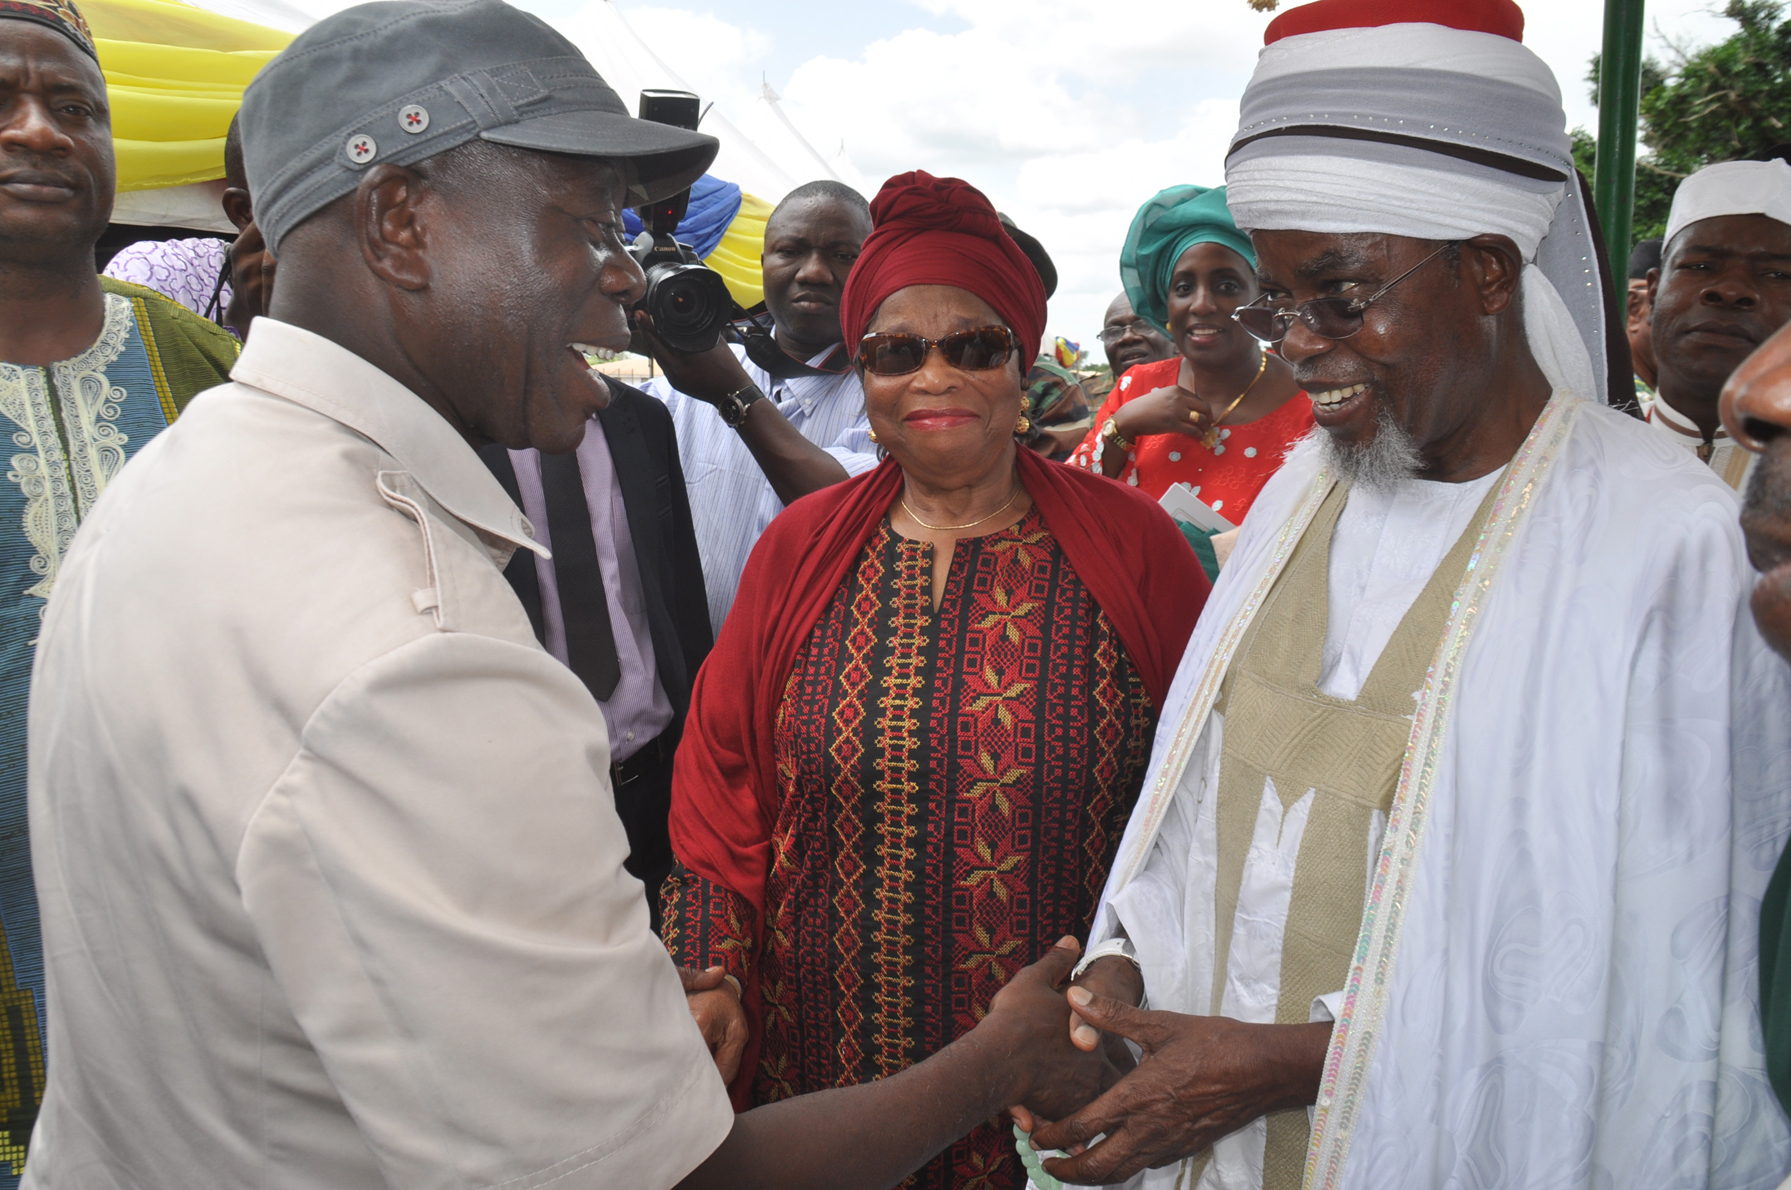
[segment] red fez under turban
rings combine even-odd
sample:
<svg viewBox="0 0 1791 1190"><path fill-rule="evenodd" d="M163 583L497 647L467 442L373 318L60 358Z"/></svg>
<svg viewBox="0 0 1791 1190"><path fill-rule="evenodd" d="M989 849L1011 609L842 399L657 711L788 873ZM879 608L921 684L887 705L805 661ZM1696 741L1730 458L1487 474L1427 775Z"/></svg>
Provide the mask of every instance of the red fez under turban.
<svg viewBox="0 0 1791 1190"><path fill-rule="evenodd" d="M1408 23L1431 23L1459 30L1482 32L1521 42L1525 24L1523 12L1513 0L1319 0L1287 10L1274 19L1265 32L1265 46L1285 37L1314 32L1333 31Z"/></svg>
<svg viewBox="0 0 1791 1190"><path fill-rule="evenodd" d="M981 192L958 178L936 178L921 170L889 178L871 205L874 229L865 242L845 285L841 303L841 323L845 341L855 352L874 312L891 294L910 286L934 284L963 288L987 302L1019 338L1022 373L1037 356L1044 331L1047 299L1037 270L1001 225L995 209Z"/></svg>

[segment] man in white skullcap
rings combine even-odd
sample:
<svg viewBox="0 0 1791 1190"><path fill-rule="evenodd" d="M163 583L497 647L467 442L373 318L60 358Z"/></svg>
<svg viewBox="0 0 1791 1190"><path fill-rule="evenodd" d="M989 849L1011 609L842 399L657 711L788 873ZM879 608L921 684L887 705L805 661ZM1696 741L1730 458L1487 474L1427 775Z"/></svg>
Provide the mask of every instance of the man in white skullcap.
<svg viewBox="0 0 1791 1190"><path fill-rule="evenodd" d="M1755 985L1757 905L1791 821L1791 672L1767 652L1744 609L1752 581L1731 491L1693 457L1604 403L1631 383L1585 185L1573 168L1556 79L1521 41L1523 14L1510 0L1318 0L1271 23L1226 165L1229 206L1256 246L1264 297L1236 317L1279 349L1313 399L1318 428L1259 495L1167 696L1145 785L1114 866L1071 999L1080 1045L1135 1043L1146 1056L1120 1083L1076 1115L1035 1129L1038 1149L1088 1147L1043 1167L1068 1181L1185 1188L1774 1187L1791 1165L1791 1133L1764 1075Z"/></svg>
<svg viewBox="0 0 1791 1190"><path fill-rule="evenodd" d="M1773 160L1723 162L1695 172L1680 184L1671 206L1660 268L1650 273L1651 333L1658 369L1655 399L1646 402L1645 416L1663 437L1707 462L1734 490L1742 491L1755 456L1732 441L1721 424L1717 403L1724 384L1743 360L1791 318L1791 163Z"/></svg>

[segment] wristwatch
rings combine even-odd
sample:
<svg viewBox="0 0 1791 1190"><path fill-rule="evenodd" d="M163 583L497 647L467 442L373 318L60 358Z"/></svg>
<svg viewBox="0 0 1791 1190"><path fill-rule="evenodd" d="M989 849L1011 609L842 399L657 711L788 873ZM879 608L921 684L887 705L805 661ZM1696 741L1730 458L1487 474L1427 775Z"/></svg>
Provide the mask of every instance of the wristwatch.
<svg viewBox="0 0 1791 1190"><path fill-rule="evenodd" d="M737 429L744 425L750 407L754 402L764 399L765 395L756 384L750 383L741 388L729 393L715 401L715 406L723 420L728 426Z"/></svg>
<svg viewBox="0 0 1791 1190"><path fill-rule="evenodd" d="M1123 451L1129 452L1134 449L1136 443L1126 440L1120 432L1113 417L1109 417L1102 427L1101 436Z"/></svg>

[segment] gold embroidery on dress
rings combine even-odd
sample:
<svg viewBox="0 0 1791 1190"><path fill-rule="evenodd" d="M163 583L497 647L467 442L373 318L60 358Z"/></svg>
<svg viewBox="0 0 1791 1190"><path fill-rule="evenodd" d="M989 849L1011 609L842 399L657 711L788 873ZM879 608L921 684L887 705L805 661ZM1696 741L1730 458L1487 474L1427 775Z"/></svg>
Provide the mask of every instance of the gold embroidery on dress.
<svg viewBox="0 0 1791 1190"><path fill-rule="evenodd" d="M11 443L23 453L13 454L6 478L19 485L26 502L21 528L35 551L29 569L41 579L24 593L48 600L62 559L83 516L124 461L126 437L113 424L126 391L110 384L103 371L120 355L131 325L129 300L107 293L104 328L95 344L82 354L53 366L64 425L73 449L65 453L44 368L0 363L0 411L17 426Z"/></svg>

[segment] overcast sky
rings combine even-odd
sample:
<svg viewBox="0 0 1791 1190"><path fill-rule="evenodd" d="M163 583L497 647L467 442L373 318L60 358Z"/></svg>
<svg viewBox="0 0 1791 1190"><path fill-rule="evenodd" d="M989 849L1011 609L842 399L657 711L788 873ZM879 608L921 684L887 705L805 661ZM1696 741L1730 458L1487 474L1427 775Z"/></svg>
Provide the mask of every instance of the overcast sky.
<svg viewBox="0 0 1791 1190"><path fill-rule="evenodd" d="M618 9L647 45L743 127L751 127L761 78L780 94L788 117L843 178L870 194L890 174L917 167L967 178L1048 247L1061 273L1049 327L1093 350L1101 312L1118 288L1117 252L1132 214L1154 191L1175 183L1220 184L1223 154L1269 15L1256 13L1242 0L908 0L845 4L832 0L777 0L751 5L688 0L676 7L619 0ZM1602 5L1595 0L1553 0L1527 5L1526 42L1554 68L1562 84L1570 124L1597 127L1583 78L1602 34ZM1658 55L1719 39L1735 29L1708 0L1650 0L1648 49ZM570 14L594 0L533 0L542 15Z"/></svg>
<svg viewBox="0 0 1791 1190"><path fill-rule="evenodd" d="M782 96L784 114L839 176L871 195L889 175L915 168L968 179L1050 250L1062 279L1051 306L1050 329L1093 349L1101 313L1118 288L1117 253L1134 210L1159 189L1177 183L1220 184L1223 154L1269 15L1255 12L1242 0L821 0L676 0L513 0L565 29L604 69L626 74L605 52L617 11L647 46L724 117L766 146L797 182L820 172L782 133L759 94L762 81ZM1597 126L1583 77L1602 37L1600 0L1530 0L1525 41L1553 67L1562 85L1570 125ZM1668 59L1673 45L1696 48L1734 32L1715 0L1648 0L1648 52ZM353 0L293 0L316 16Z"/></svg>

